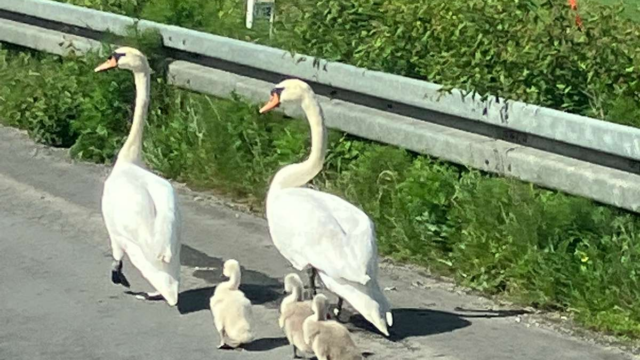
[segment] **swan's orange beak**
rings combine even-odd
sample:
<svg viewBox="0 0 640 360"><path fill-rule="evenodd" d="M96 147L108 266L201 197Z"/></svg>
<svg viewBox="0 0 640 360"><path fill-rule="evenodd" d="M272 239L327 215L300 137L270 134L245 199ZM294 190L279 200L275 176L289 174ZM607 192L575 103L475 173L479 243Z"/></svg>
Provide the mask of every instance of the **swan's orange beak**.
<svg viewBox="0 0 640 360"><path fill-rule="evenodd" d="M99 72L115 68L116 66L117 68L117 61L114 56L111 56L109 59L102 64L95 68L94 72Z"/></svg>
<svg viewBox="0 0 640 360"><path fill-rule="evenodd" d="M275 108L280 105L280 97L278 93L273 93L271 96L270 100L261 108L259 112L262 114L267 112Z"/></svg>

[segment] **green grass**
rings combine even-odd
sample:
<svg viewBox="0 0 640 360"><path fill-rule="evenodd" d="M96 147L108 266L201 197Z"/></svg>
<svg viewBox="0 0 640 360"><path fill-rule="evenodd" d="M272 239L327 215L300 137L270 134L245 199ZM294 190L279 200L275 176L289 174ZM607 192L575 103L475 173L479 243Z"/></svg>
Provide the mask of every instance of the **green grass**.
<svg viewBox="0 0 640 360"><path fill-rule="evenodd" d="M513 180L496 177L442 162L397 148L360 140L332 130L325 169L313 182L319 188L342 196L365 210L376 223L380 253L401 261L422 265L439 274L450 275L466 286L543 309L569 311L583 326L630 338L640 338L640 218L636 215ZM305 158L309 144L307 123L298 119L286 119L277 114L257 115L257 106L238 98L222 100L169 87L158 70L152 84L152 102L144 145L146 163L161 174L201 189L213 189L237 200L243 199L261 210L270 178L282 165ZM25 129L39 142L57 146L70 146L74 158L109 163L127 134L133 96L133 82L129 73L123 71L95 74L90 70L102 60L93 56L65 59L6 48L0 50L0 116L10 125ZM153 47L144 51L153 54Z"/></svg>
<svg viewBox="0 0 640 360"><path fill-rule="evenodd" d="M639 11L640 3L636 0L591 0L596 1L604 5L611 6L621 4L625 7L625 15L632 19L636 21L640 21L640 9Z"/></svg>

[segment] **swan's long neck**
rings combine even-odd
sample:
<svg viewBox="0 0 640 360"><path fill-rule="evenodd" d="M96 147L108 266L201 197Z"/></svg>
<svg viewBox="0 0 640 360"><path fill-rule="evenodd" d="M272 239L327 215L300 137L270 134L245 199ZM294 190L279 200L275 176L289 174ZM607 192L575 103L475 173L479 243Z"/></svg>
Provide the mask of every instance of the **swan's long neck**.
<svg viewBox="0 0 640 360"><path fill-rule="evenodd" d="M304 111L310 126L311 134L311 151L308 159L300 163L288 165L281 169L275 176L272 182L270 190L274 190L293 187L298 187L304 185L314 178L322 169L326 153L326 130L322 110L312 94L308 93L303 98L301 105Z"/></svg>
<svg viewBox="0 0 640 360"><path fill-rule="evenodd" d="M142 165L142 139L148 111L150 92L150 74L148 70L134 72L134 76L136 89L136 96L135 107L131 129L126 141L118 155L118 162L122 161L126 162L135 163Z"/></svg>

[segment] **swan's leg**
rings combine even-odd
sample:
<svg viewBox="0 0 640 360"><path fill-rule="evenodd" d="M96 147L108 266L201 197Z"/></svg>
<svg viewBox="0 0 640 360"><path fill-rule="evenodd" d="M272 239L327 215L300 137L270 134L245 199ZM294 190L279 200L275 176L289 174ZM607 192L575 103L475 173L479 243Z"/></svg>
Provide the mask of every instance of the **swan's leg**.
<svg viewBox="0 0 640 360"><path fill-rule="evenodd" d="M317 272L315 268L311 267L310 268L308 271L309 273L309 282L312 293L313 296L317 295L316 285L315 283L315 279L317 275Z"/></svg>
<svg viewBox="0 0 640 360"><path fill-rule="evenodd" d="M336 317L336 321L340 321L340 316L342 313L343 308L343 304L344 300L342 298L338 298L338 302L336 308L335 310L334 308L334 313Z"/></svg>
<svg viewBox="0 0 640 360"><path fill-rule="evenodd" d="M120 284L129 289L130 284L122 272L122 266L123 268L122 260L124 256L124 251L112 237L111 242L112 254L114 261L112 262L112 266L111 279L114 284Z"/></svg>
<svg viewBox="0 0 640 360"><path fill-rule="evenodd" d="M292 344L293 352L293 357L294 359L298 359L302 357L298 356L297 351L297 350L296 346Z"/></svg>
<svg viewBox="0 0 640 360"><path fill-rule="evenodd" d="M129 289L130 285L130 284L122 272L122 268L123 266L122 261L122 257L119 258L121 259L115 260L113 261L112 266L111 279L114 284L120 284Z"/></svg>

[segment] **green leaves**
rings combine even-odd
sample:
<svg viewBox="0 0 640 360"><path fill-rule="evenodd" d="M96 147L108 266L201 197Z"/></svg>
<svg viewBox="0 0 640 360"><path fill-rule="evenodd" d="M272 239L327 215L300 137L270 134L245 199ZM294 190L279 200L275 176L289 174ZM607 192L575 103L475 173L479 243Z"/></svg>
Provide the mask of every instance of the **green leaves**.
<svg viewBox="0 0 640 360"><path fill-rule="evenodd" d="M640 108L635 96L640 90L635 71L640 63L640 25L627 19L626 14L633 14L634 6L628 6L626 12L620 4L610 8L591 1L581 5L581 14L584 18L585 31L580 31L575 24L575 13L564 1L532 0L476 0L460 1L438 0L358 0L352 1L330 0L280 0L278 4L275 39L268 39L268 24L259 20L252 31L244 27L244 3L232 0L58 0L240 39L278 46L291 51L425 80L482 94L489 94L640 127L640 117L628 115L620 118L619 99L630 101Z"/></svg>
<svg viewBox="0 0 640 360"><path fill-rule="evenodd" d="M589 15L585 20L585 33L575 27L575 15L566 3L540 0L520 0L420 1L396 0L378 2L363 0L348 2L335 0L313 1L300 0L297 5L306 14L303 22L283 14L280 21L300 36L288 45L295 51L383 71L427 80L448 86L476 91L480 94L492 94L585 115L611 119L606 114L617 111L614 104L619 97L632 98L639 90L634 72L640 58L640 26L621 16L621 7L613 9L590 3L584 5L582 12ZM629 117L616 120L626 124L640 126L640 117ZM589 94L597 93L600 98L597 105Z"/></svg>

